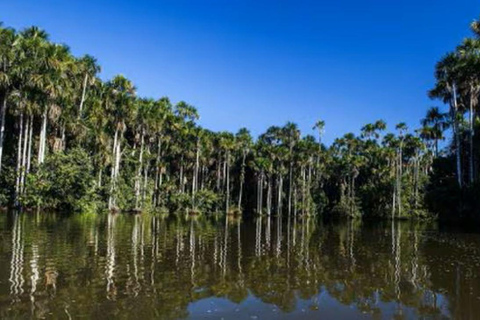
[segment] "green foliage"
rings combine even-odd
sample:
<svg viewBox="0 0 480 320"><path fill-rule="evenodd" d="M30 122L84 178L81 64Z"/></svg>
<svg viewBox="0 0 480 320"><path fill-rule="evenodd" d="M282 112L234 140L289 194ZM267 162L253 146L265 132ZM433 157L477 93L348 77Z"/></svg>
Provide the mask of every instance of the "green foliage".
<svg viewBox="0 0 480 320"><path fill-rule="evenodd" d="M40 207L59 210L79 212L94 211L98 205L98 200L95 190L95 180L93 174L93 167L89 155L84 151L80 149L73 149L65 154L60 152L48 156L44 164L40 166L37 172L28 175L25 194L21 198L21 204L25 207Z"/></svg>
<svg viewBox="0 0 480 320"><path fill-rule="evenodd" d="M167 207L173 208L175 212L176 211L191 211L197 213L201 213L208 214L212 213L215 209L220 203L220 196L216 193L212 191L208 190L201 190L196 193L194 197L188 194L184 193L174 193L170 198L170 202Z"/></svg>
<svg viewBox="0 0 480 320"><path fill-rule="evenodd" d="M382 119L362 126L359 134L347 133L328 147L322 144L326 123L318 118L313 125L315 136L302 134L295 123L269 127L255 141L247 129L242 128L235 134L228 132L213 132L198 125L199 114L195 107L183 101L173 105L167 97L156 99L137 97L135 84L120 74L105 82L98 78L100 67L92 56L74 57L66 46L52 43L44 31L34 26L20 33L0 26L0 54L5 64L0 78L0 103L8 105L5 116L5 137L0 179L0 206L21 204L25 207L41 207L62 210L86 211L101 206L114 211L191 211L207 213L240 210L244 213L254 212L271 214L285 212L288 216L322 214L335 217L394 218L430 218L446 208L455 211L477 210L475 193L478 187L480 142L475 137L480 91L480 43L478 36L466 40L437 64L435 74L437 82L429 95L450 105L447 113L436 107L430 108L419 130L412 131L403 123L396 124L392 133ZM451 126L454 130L454 142L446 156L451 161L455 158L457 166L431 171L433 158L440 164L443 155L438 143L445 138L444 131ZM474 32L478 32L478 21L472 25Z"/></svg>

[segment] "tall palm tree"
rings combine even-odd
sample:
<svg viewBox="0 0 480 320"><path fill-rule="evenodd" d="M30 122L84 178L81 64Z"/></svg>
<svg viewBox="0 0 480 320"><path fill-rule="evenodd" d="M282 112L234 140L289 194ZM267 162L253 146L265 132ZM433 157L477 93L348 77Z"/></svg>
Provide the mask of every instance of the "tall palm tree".
<svg viewBox="0 0 480 320"><path fill-rule="evenodd" d="M81 96L79 105L78 110L78 117L82 117L82 112L85 101L86 100L87 88L95 83L96 79L96 75L101 71L101 69L97 62L95 58L89 55L85 55L85 56L78 60L80 67L79 73L83 79L81 89Z"/></svg>
<svg viewBox="0 0 480 320"><path fill-rule="evenodd" d="M238 144L241 155L241 167L239 183L239 187L238 204L237 206L239 211L241 210L243 191L245 180L246 158L252 147L253 142L249 131L245 128L241 128L236 135L236 140Z"/></svg>
<svg viewBox="0 0 480 320"><path fill-rule="evenodd" d="M450 107L450 114L451 122L453 126L455 147L457 182L460 189L463 185L461 153L461 137L460 119L462 116L458 99L458 84L460 80L459 73L459 56L455 53L450 53L445 56L436 64L435 71L436 84L434 88L428 92L431 98L436 98L441 99L444 103L448 103Z"/></svg>
<svg viewBox="0 0 480 320"><path fill-rule="evenodd" d="M122 154L121 149L122 142L124 138L124 134L127 128L127 123L135 116L134 101L135 93L136 89L130 80L121 75L117 75L112 80L107 83L108 96L107 101L110 115L113 120L114 139L112 152L113 156L113 166L111 172L111 184L109 204L109 209L116 209L116 197L117 185L121 164L121 158Z"/></svg>
<svg viewBox="0 0 480 320"><path fill-rule="evenodd" d="M439 107L431 107L427 112L426 117L420 121L424 129L422 134L429 139L434 140L434 152L436 157L438 156L439 148L439 141L444 139L443 133L448 127L447 114L440 112Z"/></svg>
<svg viewBox="0 0 480 320"><path fill-rule="evenodd" d="M476 37L480 38L480 19L476 20L474 20L471 24L471 28L472 32L476 35Z"/></svg>
<svg viewBox="0 0 480 320"><path fill-rule="evenodd" d="M462 96L468 97L468 109L469 117L468 121L469 125L469 181L471 185L474 180L474 147L473 138L475 133L474 128L478 106L478 96L480 92L480 75L478 71L480 67L480 40L467 38L461 45L457 47L457 51L459 58L459 64L460 88Z"/></svg>
<svg viewBox="0 0 480 320"><path fill-rule="evenodd" d="M1 173L5 128L5 119L7 111L7 102L9 94L11 93L14 87L13 70L15 68L17 55L20 53L17 51L18 43L18 37L14 29L1 27L3 26L0 22L0 109L0 171Z"/></svg>
<svg viewBox="0 0 480 320"><path fill-rule="evenodd" d="M285 139L285 144L289 151L289 182L288 205L288 216L291 216L292 203L293 185L293 163L294 159L293 154L294 148L300 137L300 132L297 125L289 121L283 128L283 135Z"/></svg>

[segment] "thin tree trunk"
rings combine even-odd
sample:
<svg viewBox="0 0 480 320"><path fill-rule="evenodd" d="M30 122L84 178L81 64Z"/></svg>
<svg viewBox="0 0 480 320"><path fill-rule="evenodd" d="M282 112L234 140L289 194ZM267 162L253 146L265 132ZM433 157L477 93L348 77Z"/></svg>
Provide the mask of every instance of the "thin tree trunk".
<svg viewBox="0 0 480 320"><path fill-rule="evenodd" d="M101 188L102 186L102 173L103 171L100 167L98 177L98 187Z"/></svg>
<svg viewBox="0 0 480 320"><path fill-rule="evenodd" d="M395 218L396 202L396 192L397 194L396 187L397 183L396 181L397 169L396 167L397 157L395 154L395 158L393 162L393 183L392 202L392 212L391 216L392 220Z"/></svg>
<svg viewBox="0 0 480 320"><path fill-rule="evenodd" d="M2 169L2 161L3 149L4 139L5 123L5 119L7 107L7 99L8 95L5 91L2 96L2 104L0 114L0 173Z"/></svg>
<svg viewBox="0 0 480 320"><path fill-rule="evenodd" d="M61 151L65 151L66 149L66 142L65 129L65 125L62 125L61 132Z"/></svg>
<svg viewBox="0 0 480 320"><path fill-rule="evenodd" d="M458 108L457 101L457 97L456 86L457 85L453 84L453 109L452 113L453 115L454 134L455 136L456 154L457 178L458 184L461 189L462 187L462 180L461 155L461 150L460 135L457 116Z"/></svg>
<svg viewBox="0 0 480 320"><path fill-rule="evenodd" d="M28 138L30 125L29 119L28 119L24 128L23 146L22 153L21 169L20 188L20 194L23 194L25 182L26 168L27 162L26 164L28 142Z"/></svg>
<svg viewBox="0 0 480 320"><path fill-rule="evenodd" d="M27 165L27 169L26 167L27 175L30 171L31 165L31 159L33 140L33 115L30 115L29 119L30 125L29 139L28 146Z"/></svg>
<svg viewBox="0 0 480 320"><path fill-rule="evenodd" d="M110 190L109 205L109 209L113 209L114 205L114 197L116 178L116 157L117 153L118 135L118 127L115 131L112 153L114 161L112 165L111 174L111 185Z"/></svg>
<svg viewBox="0 0 480 320"><path fill-rule="evenodd" d="M183 193L184 191L184 173L184 169L183 158L184 160L183 154L181 158L180 175L180 193Z"/></svg>
<svg viewBox="0 0 480 320"><path fill-rule="evenodd" d="M154 207L158 206L159 200L159 191L160 185L161 165L161 157L162 147L161 136L159 136L158 139L157 153L156 162L156 173L155 177L154 194Z"/></svg>
<svg viewBox="0 0 480 320"><path fill-rule="evenodd" d="M20 175L21 175L20 171L22 170L21 166L22 146L22 140L23 134L22 136L23 128L23 122L24 116L23 111L20 116L19 123L18 143L17 146L17 156L16 177L15 198L15 206L19 205L20 183Z"/></svg>
<svg viewBox="0 0 480 320"><path fill-rule="evenodd" d="M257 176L257 208L257 214L261 214L260 203L260 194L261 182L261 178L260 174L258 175Z"/></svg>
<svg viewBox="0 0 480 320"><path fill-rule="evenodd" d="M288 205L288 216L289 220L291 216L292 202L292 195L293 177L293 162L291 158L291 152L290 150L290 154L289 173L289 186Z"/></svg>
<svg viewBox="0 0 480 320"><path fill-rule="evenodd" d="M246 154L245 149L243 152L241 168L240 182L239 191L238 204L238 208L239 212L241 210L242 198L243 192L243 188L245 177L245 166Z"/></svg>
<svg viewBox="0 0 480 320"><path fill-rule="evenodd" d="M302 213L305 214L305 206L306 188L306 174L304 166L303 165L301 169L302 171Z"/></svg>
<svg viewBox="0 0 480 320"><path fill-rule="evenodd" d="M199 140L197 137L196 154L195 163L193 176L192 181L192 199L195 200L195 195L197 191L198 177L199 164L199 160L200 146Z"/></svg>
<svg viewBox="0 0 480 320"><path fill-rule="evenodd" d="M264 185L265 175L263 170L261 171L260 180L260 198L259 196L260 202L260 214L262 213L263 209L263 193Z"/></svg>
<svg viewBox="0 0 480 320"><path fill-rule="evenodd" d="M271 211L272 195L271 185L272 185L271 181L271 177L269 176L267 180L267 215L269 216L271 215Z"/></svg>
<svg viewBox="0 0 480 320"><path fill-rule="evenodd" d="M116 162L115 178L117 179L119 175L120 170L121 158L121 141L123 137L123 130L120 134L119 139L117 143Z"/></svg>
<svg viewBox="0 0 480 320"><path fill-rule="evenodd" d="M147 189L148 187L148 178L149 166L149 162L147 161L144 167L144 180L142 194L142 208L145 202ZM149 153L149 149L147 146L147 153Z"/></svg>
<svg viewBox="0 0 480 320"><path fill-rule="evenodd" d="M281 214L282 206L282 200L283 182L283 178L280 174L278 182L278 187L277 204L277 210L279 215Z"/></svg>
<svg viewBox="0 0 480 320"><path fill-rule="evenodd" d="M220 156L219 154L217 161L217 172L216 177L217 175L216 186L217 192L220 192L220 188L221 172L220 167L221 169L221 163Z"/></svg>
<svg viewBox="0 0 480 320"><path fill-rule="evenodd" d="M399 217L401 217L402 211L402 202L401 198L402 192L402 178L403 174L402 169L403 164L402 155L402 144L401 142L400 146L398 164L398 168L397 187L398 195L397 199L398 205L398 213Z"/></svg>
<svg viewBox="0 0 480 320"><path fill-rule="evenodd" d="M47 115L48 107L46 107L43 113L42 118L42 123L40 135L39 153L38 158L38 164L42 164L44 161L46 150L46 142L47 122Z"/></svg>
<svg viewBox="0 0 480 320"><path fill-rule="evenodd" d="M226 181L226 212L228 215L229 210L230 192L230 155L229 151L227 151L226 158Z"/></svg>
<svg viewBox="0 0 480 320"><path fill-rule="evenodd" d="M223 163L223 175L222 179L223 177L222 186L222 192L225 192L226 187L225 183L226 177L226 170L227 172L226 168L227 166L226 159L227 155L225 155L225 159Z"/></svg>
<svg viewBox="0 0 480 320"><path fill-rule="evenodd" d="M137 170L137 172L135 184L135 190L136 204L136 208L139 208L140 192L140 186L141 182L140 182L142 174L143 164L144 141L144 130L142 130L141 137L141 143L139 157L139 166Z"/></svg>
<svg viewBox="0 0 480 320"><path fill-rule="evenodd" d="M473 102L473 88L472 84L470 88L469 115L469 168L469 180L470 184L473 184L474 180L474 146L473 142L474 132L474 123Z"/></svg>
<svg viewBox="0 0 480 320"><path fill-rule="evenodd" d="M84 79L82 92L81 101L79 107L79 112L78 117L79 119L82 115L83 106L85 101L86 91L87 84L88 78L88 73L86 73Z"/></svg>

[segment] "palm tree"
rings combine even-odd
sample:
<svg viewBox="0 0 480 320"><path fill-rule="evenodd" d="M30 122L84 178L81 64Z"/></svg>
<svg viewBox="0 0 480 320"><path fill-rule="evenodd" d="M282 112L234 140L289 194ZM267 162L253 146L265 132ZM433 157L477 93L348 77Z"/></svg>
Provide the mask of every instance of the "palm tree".
<svg viewBox="0 0 480 320"><path fill-rule="evenodd" d="M461 81L460 88L463 96L468 97L469 127L469 181L471 185L474 180L474 147L473 138L475 133L474 130L474 123L476 119L476 114L478 106L478 96L480 92L480 80L478 71L480 67L480 40L467 38L461 45L457 47L457 50L459 58L459 74Z"/></svg>
<svg viewBox="0 0 480 320"><path fill-rule="evenodd" d="M9 28L3 28L0 22L0 109L0 171L1 173L5 128L5 118L7 111L7 101L9 95L13 89L14 82L13 75L13 70L18 53L17 49L18 45L18 37L13 29Z"/></svg>
<svg viewBox="0 0 480 320"><path fill-rule="evenodd" d="M131 82L122 75L118 75L107 83L108 96L106 97L107 101L107 107L113 120L114 139L112 152L113 156L113 166L111 172L111 184L109 204L109 209L114 210L116 209L116 198L117 184L121 163L121 146L127 126L127 122L134 117L135 112L134 108L133 99L135 95L135 88Z"/></svg>
<svg viewBox="0 0 480 320"><path fill-rule="evenodd" d="M324 134L325 128L325 121L321 120L318 120L314 125L312 129L318 131L318 143L321 144L321 140Z"/></svg>
<svg viewBox="0 0 480 320"><path fill-rule="evenodd" d="M399 217L402 213L402 187L403 165L403 152L404 144L406 133L408 130L408 126L402 122L398 124L397 123L396 128L398 132L398 139L399 141L397 157L398 155L398 162L396 176L396 180L397 198Z"/></svg>
<svg viewBox="0 0 480 320"><path fill-rule="evenodd" d="M437 98L450 105L450 114L451 122L453 126L455 147L456 163L457 182L460 188L462 187L463 183L461 160L461 156L460 123L461 112L457 94L458 92L459 72L459 56L455 53L449 53L438 62L435 68L436 83L434 88L428 92L431 98Z"/></svg>
<svg viewBox="0 0 480 320"><path fill-rule="evenodd" d="M245 182L245 178L246 158L251 148L253 143L252 138L249 131L245 128L241 128L237 133L235 137L238 144L239 149L241 153L241 169L239 183L239 187L238 204L237 206L239 211L241 210L243 191L243 187Z"/></svg>
<svg viewBox="0 0 480 320"><path fill-rule="evenodd" d="M471 28L472 32L476 35L477 38L480 38L480 19L476 20L474 20L471 24Z"/></svg>
<svg viewBox="0 0 480 320"><path fill-rule="evenodd" d="M434 148L435 156L438 157L439 147L439 140L444 140L443 132L448 128L447 114L440 112L439 107L431 107L427 112L426 117L420 121L423 127L423 133L424 137L434 140Z"/></svg>
<svg viewBox="0 0 480 320"><path fill-rule="evenodd" d="M100 72L101 70L100 66L97 64L97 60L93 57L89 55L85 55L85 56L78 60L80 68L79 73L83 78L81 89L82 92L78 109L78 117L81 117L84 104L86 99L87 87L91 86L95 83L96 79L96 74Z"/></svg>
<svg viewBox="0 0 480 320"><path fill-rule="evenodd" d="M288 122L283 129L283 135L285 139L285 144L289 151L289 182L288 205L288 215L290 219L291 213L292 203L293 181L293 154L294 148L300 137L300 132L297 125L293 123Z"/></svg>
<svg viewBox="0 0 480 320"><path fill-rule="evenodd" d="M221 132L220 135L220 146L224 154L224 166L225 188L225 211L228 215L229 212L230 196L230 175L231 155L234 150L235 144L235 136L228 132Z"/></svg>

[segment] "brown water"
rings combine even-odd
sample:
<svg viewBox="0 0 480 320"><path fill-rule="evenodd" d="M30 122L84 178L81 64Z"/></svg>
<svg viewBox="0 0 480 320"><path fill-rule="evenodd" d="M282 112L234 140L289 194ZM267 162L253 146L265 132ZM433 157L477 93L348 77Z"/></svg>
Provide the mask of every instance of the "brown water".
<svg viewBox="0 0 480 320"><path fill-rule="evenodd" d="M324 319L367 318L480 318L480 235L473 233L441 232L434 224L390 223L373 225L357 222L323 225L308 220L280 224L277 218L247 222L199 220L168 220L146 215L79 215L67 216L44 214L1 214L0 219L0 318L135 318L139 319L158 318L243 319L320 318Z"/></svg>

